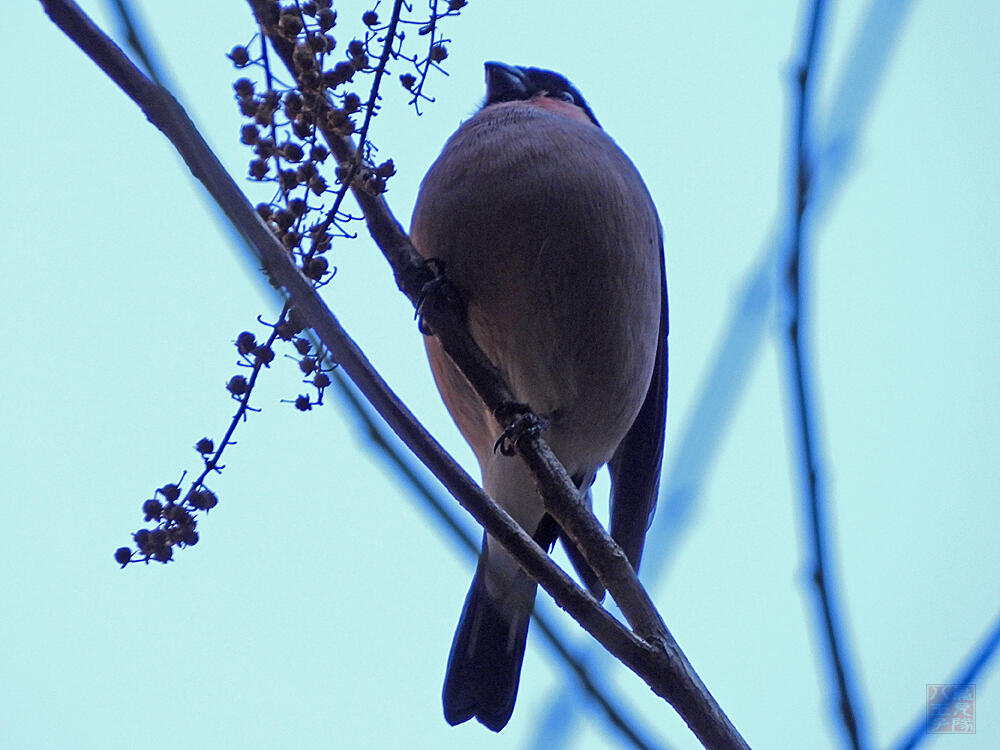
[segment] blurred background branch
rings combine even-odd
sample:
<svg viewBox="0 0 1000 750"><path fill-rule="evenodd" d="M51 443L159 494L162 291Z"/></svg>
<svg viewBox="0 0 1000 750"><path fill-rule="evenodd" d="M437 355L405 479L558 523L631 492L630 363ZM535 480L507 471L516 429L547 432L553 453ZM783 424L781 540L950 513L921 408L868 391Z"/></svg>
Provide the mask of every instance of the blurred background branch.
<svg viewBox="0 0 1000 750"><path fill-rule="evenodd" d="M785 272L789 316L787 326L789 366L787 389L799 444L801 483L806 522L803 537L809 540L811 556L811 578L816 590L818 611L822 625L821 634L837 699L838 715L844 729L848 746L854 750L863 750L869 746L856 684L855 669L848 655L843 617L836 596L838 590L830 548L830 534L821 469L819 427L815 404L815 384L812 380L804 312L807 304L803 275L807 245L807 218L811 195L813 167L812 101L825 8L825 0L813 0L808 11L800 60L795 68L792 83L794 120L791 128L789 209L791 229Z"/></svg>

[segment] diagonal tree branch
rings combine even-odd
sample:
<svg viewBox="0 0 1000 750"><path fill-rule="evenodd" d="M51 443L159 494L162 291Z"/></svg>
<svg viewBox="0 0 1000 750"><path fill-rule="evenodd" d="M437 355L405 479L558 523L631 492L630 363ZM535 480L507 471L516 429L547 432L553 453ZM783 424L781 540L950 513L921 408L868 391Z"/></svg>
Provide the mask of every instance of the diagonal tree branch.
<svg viewBox="0 0 1000 750"><path fill-rule="evenodd" d="M812 576L818 599L828 656L838 695L838 711L851 749L860 750L870 745L864 735L861 712L853 676L845 651L844 637L840 629L828 548L816 434L816 420L812 403L802 325L804 302L802 287L802 270L805 247L805 228L812 176L811 147L811 77L815 64L825 6L824 0L813 0L807 24L801 61L795 72L795 122L793 127L792 224L786 278L790 315L788 327L789 391L797 427L812 559Z"/></svg>
<svg viewBox="0 0 1000 750"><path fill-rule="evenodd" d="M579 623L675 708L706 748L744 748L748 747L708 692L665 627L621 552L592 518L570 518L562 505L553 513L585 548L594 540L610 542L608 547L596 549L588 561L604 575L606 584L629 617L640 636L627 630L585 591L566 575L513 519L497 506L431 437L378 375L249 203L172 96L149 80L71 0L40 0L51 19L141 107L148 119L168 137L194 174L203 183L248 242L256 249L269 277L285 291L336 360L392 428L465 507ZM426 281L427 268L413 265L414 250L382 199L357 192L373 235L387 254L403 262L398 270L414 275L420 286L405 287L415 300ZM543 492L547 507L563 499L570 510L578 504L574 487L543 442L536 436L520 451L555 489ZM426 318L437 334L459 354L471 353L475 362L474 345L465 350L457 342L472 343L459 318L445 305L433 304ZM470 382L486 391L498 408L511 398L480 351L480 362L467 370Z"/></svg>

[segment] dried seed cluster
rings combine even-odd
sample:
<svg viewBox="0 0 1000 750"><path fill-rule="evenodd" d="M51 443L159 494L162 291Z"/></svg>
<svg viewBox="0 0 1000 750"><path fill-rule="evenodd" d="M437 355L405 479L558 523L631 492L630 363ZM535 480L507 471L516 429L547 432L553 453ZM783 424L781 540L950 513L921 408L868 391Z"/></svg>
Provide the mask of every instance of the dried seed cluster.
<svg viewBox="0 0 1000 750"><path fill-rule="evenodd" d="M464 8L466 0L431 3L429 14L415 18L412 7L402 3L403 16L384 18L378 3L360 16L359 34L339 50L334 30L338 28L338 15L331 0L313 0L285 3L269 0L254 5L262 33L253 46L234 46L228 56L236 68L257 73L263 83L241 76L234 84L235 100L243 119L238 139L253 151L247 170L252 181L275 186L273 196L256 209L306 277L318 287L328 283L337 271L327 258L334 238L353 236L345 226L353 219L340 208L350 186L378 196L396 171L391 158L375 165L368 129L381 95L376 89L360 94L351 88L365 81L385 81L389 65L404 64L410 69L397 77L418 112L421 101L434 101L422 92L428 74L448 58L447 39L440 37L439 22ZM221 458L239 423L255 409L249 403L258 374L274 360L278 341L291 345L294 359L310 392L286 401L302 412L323 404L323 394L331 382L325 352L315 351L299 315L287 306L275 324L258 320L269 332L262 342L250 331L242 331L235 340L240 366L249 371L232 375L224 386L239 406L218 446L206 436L194 445L205 466L185 491L182 480L164 485L142 504L143 519L152 526L134 532L132 546L118 547L114 556L119 565L171 561L176 550L198 543L198 515L215 507L219 499L204 483L210 472L222 472ZM359 160L338 164L331 157L330 138L356 137ZM295 73L293 85L279 84L269 58L270 49ZM426 42L420 55L403 53L405 29L415 27Z"/></svg>
<svg viewBox="0 0 1000 750"><path fill-rule="evenodd" d="M153 497L143 501L142 512L146 522L154 522L154 528L142 528L133 534L135 549L120 546L115 553L115 560L124 567L130 563L149 560L165 563L172 559L174 549L195 545L199 539L196 514L200 511L208 511L217 505L218 500L215 494L201 483L192 486L185 495L181 497L182 487L180 483L169 483L157 489ZM204 437L195 448L201 453L212 453L212 441Z"/></svg>
<svg viewBox="0 0 1000 750"><path fill-rule="evenodd" d="M152 528L143 528L133 534L134 547L119 547L115 553L115 560L122 566L137 562L169 562L173 557L174 549L192 546L198 542L197 522L199 512L207 512L218 504L218 497L204 484L208 474L225 468L219 463L224 449L233 442L232 435L238 422L245 417L246 412L258 410L248 404L258 373L275 359L274 347L279 340L290 343L296 355L286 355L297 361L304 383L315 389L313 395L299 395L292 403L303 412L323 403L324 391L331 383L329 369L323 366L324 358L303 335L304 323L294 310L288 310L273 324L261 323L271 329L267 340L259 342L251 331L238 333L234 343L239 355L238 365L248 369L251 375L235 374L227 382L225 388L240 405L228 431L217 449L213 439L204 437L196 442L195 449L203 459L204 469L184 493L183 488L184 476L179 483L169 483L156 490L153 497L145 500L141 506L145 522L153 524Z"/></svg>
<svg viewBox="0 0 1000 750"><path fill-rule="evenodd" d="M323 285L333 270L323 257L336 236L351 236L345 225L352 219L339 209L349 187L359 188L376 196L384 192L396 169L391 159L375 164L374 148L368 137L369 124L377 112L381 95L376 89L360 92L356 88L374 89L391 66L404 65L410 70L398 76L413 105L432 100L422 92L429 71L438 69L448 55L446 40L440 34L441 20L458 14L467 0L431 4L430 13L416 18L410 5L402 4L399 17L379 14L379 4L361 14L357 35L343 45L334 34L344 38L332 0L284 3L269 0L258 7L257 17L263 31L253 51L247 46L235 46L228 55L237 68L263 72L263 84L244 76L234 83L236 103L245 120L240 130L240 141L253 150L247 172L253 181L273 184L276 190L269 202L258 205L258 211L309 278ZM357 136L358 160L337 164L331 158L330 139ZM294 75L293 85L278 85L265 39ZM422 55L404 53L406 29L416 26L427 42Z"/></svg>

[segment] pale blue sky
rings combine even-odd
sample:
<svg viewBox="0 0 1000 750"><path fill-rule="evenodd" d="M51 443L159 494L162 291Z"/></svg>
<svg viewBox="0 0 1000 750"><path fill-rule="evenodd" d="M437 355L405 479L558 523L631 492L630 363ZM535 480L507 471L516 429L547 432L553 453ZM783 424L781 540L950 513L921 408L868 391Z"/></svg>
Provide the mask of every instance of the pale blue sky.
<svg viewBox="0 0 1000 750"><path fill-rule="evenodd" d="M514 719L499 737L474 724L450 729L441 718L439 694L445 661L472 566L366 449L337 405L304 415L278 400L301 393L294 362L275 362L254 402L265 409L240 430L215 487L221 503L201 524L202 542L170 565L117 569L111 554L139 526L141 500L197 463L193 442L222 432L233 409L223 385L235 371L234 336L276 308L222 232L174 151L131 102L49 23L35 2L7 7L0 48L10 79L0 117L3 127L7 347L0 373L0 478L7 513L0 568L6 570L0 631L0 746L7 748L132 748L152 738L190 748L527 748L565 675L532 637ZM912 2L846 179L809 234L810 329L836 562L872 738L886 748L922 710L926 683L943 682L996 616L1000 603L998 389L1000 126L1000 5L983 0L958 3ZM788 81L802 25L800 3L636 2L614 12L604 3L473 2L450 27L449 76L429 83L436 102L418 119L393 95L375 125L375 141L398 168L387 198L405 224L421 177L447 137L481 98L483 60L553 67L578 84L600 120L643 172L664 222L671 307L671 373L666 466L672 466L705 377L747 278L784 221L787 193ZM837 748L800 543L800 508L785 394L779 308L770 307L762 346L738 373L746 381L677 543L650 589L666 621L710 689L753 747ZM325 299L383 374L438 438L471 470L475 464L435 393L409 305L365 236L331 252L339 271ZM139 3L180 93L225 164L242 176L247 164L225 51L253 35L244 3ZM832 3L818 79L817 120L825 121L866 3ZM673 749L698 747L679 719L627 670L612 667L608 683L641 714L645 730ZM977 683L979 731L975 737L938 737L928 747L986 750L1000 743L1000 680L995 669ZM564 746L578 750L617 746L618 739L587 706ZM107 29L104 2L83 3ZM558 615L576 644L588 643L568 619Z"/></svg>

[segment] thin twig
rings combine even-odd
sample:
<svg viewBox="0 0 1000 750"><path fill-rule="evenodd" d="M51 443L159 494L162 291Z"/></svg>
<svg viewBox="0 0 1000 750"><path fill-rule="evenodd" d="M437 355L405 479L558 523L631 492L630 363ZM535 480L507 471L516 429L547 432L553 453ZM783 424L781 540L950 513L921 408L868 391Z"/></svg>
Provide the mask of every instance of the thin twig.
<svg viewBox="0 0 1000 750"><path fill-rule="evenodd" d="M277 285L284 287L298 310L351 379L402 440L487 530L516 557L524 569L594 637L674 707L707 749L748 747L702 683L664 626L649 629L653 636L646 640L625 628L559 567L509 515L496 505L433 439L383 381L338 322L245 197L174 98L143 75L99 28L70 0L40 0L49 16L140 106L148 119L170 139L195 176L202 181L227 215L259 253L263 266ZM640 623L647 627L661 620L632 573L630 581L606 573L608 588L622 597ZM382 200L384 212L376 218L365 212L374 235L379 227L394 227L407 243L389 247L388 252L411 246ZM615 569L616 555L631 569L620 550L612 543L593 557L605 571ZM436 331L465 328L446 311L427 318ZM483 381L494 393L505 391L498 379ZM571 535L587 523L574 520ZM545 461L540 442L532 448ZM554 466L547 471L558 479Z"/></svg>
<svg viewBox="0 0 1000 750"><path fill-rule="evenodd" d="M395 0L392 15L386 31L386 42L374 75L365 109L365 116L359 134L356 158L347 164L348 170L336 195L334 204L327 212L326 218L315 227L315 231L324 232L336 221L336 217L354 179L358 174L362 165L362 154L368 141L368 134L379 96L379 88L391 50L391 43L400 19L401 12L404 4L403 0ZM267 59L266 34L263 24L259 22L262 38L262 53L265 60Z"/></svg>
<svg viewBox="0 0 1000 750"><path fill-rule="evenodd" d="M374 73L368 101L365 110L365 115L359 135L357 164L360 166L362 146L367 140L372 119L375 115L378 101L380 97L380 87L391 53L405 0L395 0L389 24L386 28L382 52ZM345 184L351 181L345 179Z"/></svg>
<svg viewBox="0 0 1000 750"><path fill-rule="evenodd" d="M802 470L805 482L804 490L812 552L812 575L822 616L824 637L838 695L838 712L851 748L859 750L869 745L863 738L861 714L839 624L832 580L818 462L815 418L810 401L811 395L807 380L802 324L803 297L802 286L802 262L805 248L804 230L811 178L810 134L811 76L815 63L825 4L824 0L814 0L807 24L803 53L795 75L794 163L792 193L792 226L786 278L790 310L788 337L790 364L790 395L797 422Z"/></svg>
<svg viewBox="0 0 1000 750"><path fill-rule="evenodd" d="M130 3L125 0L109 0L110 4L117 15L122 25L126 40L141 62L150 78L159 85L167 87L165 76L153 55L149 54L149 46Z"/></svg>

